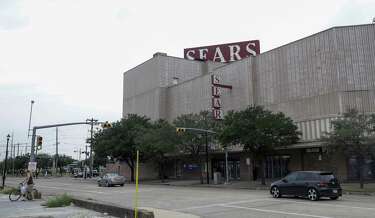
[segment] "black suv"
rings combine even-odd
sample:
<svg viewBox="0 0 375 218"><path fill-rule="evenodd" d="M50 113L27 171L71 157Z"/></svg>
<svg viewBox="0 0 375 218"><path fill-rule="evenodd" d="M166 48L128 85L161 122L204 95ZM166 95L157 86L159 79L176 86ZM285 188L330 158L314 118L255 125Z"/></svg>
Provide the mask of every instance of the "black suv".
<svg viewBox="0 0 375 218"><path fill-rule="evenodd" d="M319 200L320 197L328 197L335 201L340 196L342 196L342 190L339 182L335 176L331 172L317 171L297 171L289 174L284 178L271 184L270 193L274 198L278 198L284 195L296 196L301 197L306 197L310 200L314 201Z"/></svg>

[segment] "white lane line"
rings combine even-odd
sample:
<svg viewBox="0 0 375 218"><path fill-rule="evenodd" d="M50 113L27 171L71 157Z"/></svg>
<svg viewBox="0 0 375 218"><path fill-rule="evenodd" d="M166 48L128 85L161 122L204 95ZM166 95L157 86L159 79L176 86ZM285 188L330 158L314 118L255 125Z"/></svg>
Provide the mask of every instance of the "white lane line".
<svg viewBox="0 0 375 218"><path fill-rule="evenodd" d="M285 215L294 215L300 217L306 217L323 218L334 218L332 217L322 216L310 214L296 213L287 212L283 211L273 210L262 209L250 207L244 207L232 205L220 205L223 207L229 208L242 209L256 211L268 213L282 214Z"/></svg>
<svg viewBox="0 0 375 218"><path fill-rule="evenodd" d="M310 203L297 201L290 200L286 200L282 199L278 200L268 199L268 201L281 202L285 202L301 204L308 205L314 204L315 205L331 207L340 207L345 208L360 209L371 210L375 210L375 208L366 207L354 206L334 204L326 204L322 203L308 202Z"/></svg>
<svg viewBox="0 0 375 218"><path fill-rule="evenodd" d="M43 186L40 187L43 188L48 188L52 189L65 190L77 192L85 192L99 194L106 194L103 192L93 191L78 189L79 190L75 189L71 189L63 187L59 187L47 186L43 185Z"/></svg>
<svg viewBox="0 0 375 218"><path fill-rule="evenodd" d="M265 198L266 199L259 199L238 201L223 203L209 204L207 205L197 206L182 208L172 210L174 211L178 211L191 210L205 208L221 206L226 205L238 204L245 203L251 203L255 202L269 200Z"/></svg>

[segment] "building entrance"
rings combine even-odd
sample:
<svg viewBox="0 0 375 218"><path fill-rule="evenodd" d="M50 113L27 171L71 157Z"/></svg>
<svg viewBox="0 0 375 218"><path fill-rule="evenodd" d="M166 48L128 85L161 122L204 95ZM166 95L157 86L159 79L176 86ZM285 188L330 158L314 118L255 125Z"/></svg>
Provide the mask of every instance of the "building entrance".
<svg viewBox="0 0 375 218"><path fill-rule="evenodd" d="M230 180L239 180L240 178L240 160L232 159L230 160L228 160L228 176ZM212 161L212 168L213 172L220 172L223 178L226 178L226 169L225 160L219 159L220 160L217 159L213 160Z"/></svg>
<svg viewBox="0 0 375 218"><path fill-rule="evenodd" d="M265 177L268 178L278 178L283 177L290 172L288 170L288 165L290 158L290 156L288 155L284 155L282 156L269 156L266 158L265 165Z"/></svg>

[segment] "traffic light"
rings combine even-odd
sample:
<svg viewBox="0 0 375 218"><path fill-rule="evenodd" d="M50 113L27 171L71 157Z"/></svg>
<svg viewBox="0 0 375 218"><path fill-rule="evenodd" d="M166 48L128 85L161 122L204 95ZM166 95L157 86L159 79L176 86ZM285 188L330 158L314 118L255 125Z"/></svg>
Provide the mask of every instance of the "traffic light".
<svg viewBox="0 0 375 218"><path fill-rule="evenodd" d="M107 121L106 122L102 124L102 128L111 128L112 126L112 124Z"/></svg>
<svg viewBox="0 0 375 218"><path fill-rule="evenodd" d="M176 128L176 132L179 133L186 132L186 129L184 128Z"/></svg>
<svg viewBox="0 0 375 218"><path fill-rule="evenodd" d="M42 149L43 137L41 136L37 136L37 141L36 146L37 144L37 150L41 150Z"/></svg>

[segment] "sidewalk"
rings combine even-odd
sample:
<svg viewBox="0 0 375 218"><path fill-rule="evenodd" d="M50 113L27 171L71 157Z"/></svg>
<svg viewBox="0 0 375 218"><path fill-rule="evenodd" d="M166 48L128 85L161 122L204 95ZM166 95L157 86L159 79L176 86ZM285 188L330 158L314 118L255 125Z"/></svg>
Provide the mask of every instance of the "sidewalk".
<svg viewBox="0 0 375 218"><path fill-rule="evenodd" d="M0 205L1 217L16 218L53 218L51 217L58 218L65 218L94 217L113 218L110 216L100 213L73 206L53 208L48 208L40 205L44 200L22 201L18 201L12 202L8 199L8 195L0 194Z"/></svg>
<svg viewBox="0 0 375 218"><path fill-rule="evenodd" d="M261 185L260 181L251 181L253 182L245 181L231 181L227 184L223 183L219 184L201 184L199 180L166 180L163 183L159 180L153 180L149 181L142 181L141 184L148 185L168 185L173 186L194 187L208 187L217 188L238 189L242 189L263 190L269 190L269 186L271 183L271 181L266 181L266 185Z"/></svg>
<svg viewBox="0 0 375 218"><path fill-rule="evenodd" d="M228 185L223 183L219 184L201 184L199 180L165 180L165 182L161 182L160 180L153 180L151 181L142 181L141 184L148 185L168 185L172 186L193 187L209 187L214 188L237 189L261 190L269 190L270 186L272 182L271 180L266 180L266 185L261 185L261 181L230 181ZM343 194L352 194L367 195L371 195L375 196L375 183L368 183L364 185L364 189L359 189L359 183L342 183L341 185L343 190Z"/></svg>

